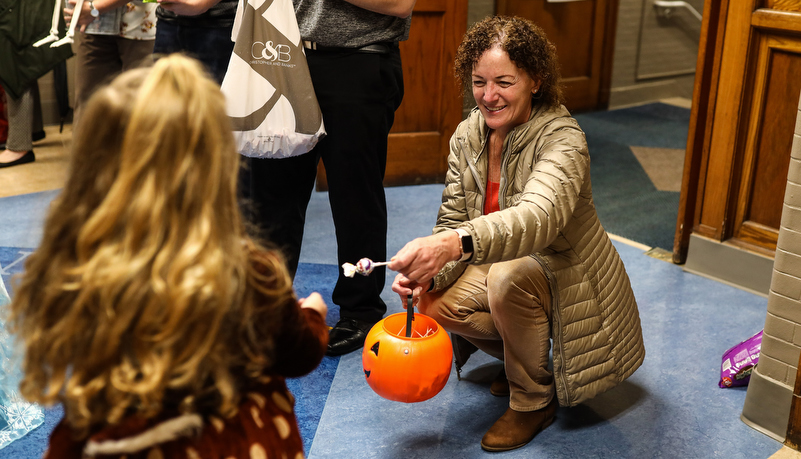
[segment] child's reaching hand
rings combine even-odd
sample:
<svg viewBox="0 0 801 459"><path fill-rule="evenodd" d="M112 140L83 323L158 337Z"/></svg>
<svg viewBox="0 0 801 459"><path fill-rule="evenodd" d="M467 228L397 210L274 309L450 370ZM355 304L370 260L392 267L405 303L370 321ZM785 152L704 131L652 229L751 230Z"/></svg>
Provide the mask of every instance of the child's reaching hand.
<svg viewBox="0 0 801 459"><path fill-rule="evenodd" d="M310 308L316 311L325 319L327 315L327 306L319 293L315 292L306 297L299 299L298 303L301 308Z"/></svg>

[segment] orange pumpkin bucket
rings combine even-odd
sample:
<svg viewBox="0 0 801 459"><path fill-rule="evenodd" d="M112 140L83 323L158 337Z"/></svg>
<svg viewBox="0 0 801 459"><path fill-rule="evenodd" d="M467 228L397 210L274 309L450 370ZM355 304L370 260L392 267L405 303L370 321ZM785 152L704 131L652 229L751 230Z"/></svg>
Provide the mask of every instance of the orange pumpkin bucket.
<svg viewBox="0 0 801 459"><path fill-rule="evenodd" d="M446 331L433 319L425 315L413 313L413 307L409 305L410 312L390 315L375 325L367 335L362 355L364 373L369 386L379 395L390 400L407 403L418 402L428 400L440 392L447 382L451 371L453 353L450 339Z"/></svg>

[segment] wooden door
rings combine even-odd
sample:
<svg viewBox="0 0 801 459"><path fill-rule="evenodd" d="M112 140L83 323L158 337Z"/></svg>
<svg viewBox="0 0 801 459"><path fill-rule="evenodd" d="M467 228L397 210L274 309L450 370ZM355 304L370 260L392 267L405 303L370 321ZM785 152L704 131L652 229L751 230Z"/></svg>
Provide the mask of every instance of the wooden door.
<svg viewBox="0 0 801 459"><path fill-rule="evenodd" d="M708 0L705 9L683 183L674 249L674 261L681 263L686 260L691 233L767 256L774 256L781 219L801 82L801 0Z"/></svg>
<svg viewBox="0 0 801 459"><path fill-rule="evenodd" d="M565 92L567 108L573 111L604 109L608 107L614 46L614 38L619 0L578 0L558 2L550 2L546 0L497 0L496 10L498 15L520 16L531 20L543 28L549 39L556 47L560 63Z"/></svg>
<svg viewBox="0 0 801 459"><path fill-rule="evenodd" d="M452 70L455 53L466 30L467 18L467 0L417 0L413 14L409 40L400 43L401 58L403 63L404 99L395 116L395 120L388 141L388 155L384 185L393 186L443 182L447 166L448 144L451 135L462 118L462 98ZM317 190L324 190L328 188L322 161L318 166Z"/></svg>

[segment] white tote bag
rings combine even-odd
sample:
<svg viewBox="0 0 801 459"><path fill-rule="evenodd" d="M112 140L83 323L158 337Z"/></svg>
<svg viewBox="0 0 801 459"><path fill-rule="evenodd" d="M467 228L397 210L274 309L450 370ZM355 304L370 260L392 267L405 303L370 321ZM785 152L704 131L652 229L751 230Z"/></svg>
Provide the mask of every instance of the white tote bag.
<svg viewBox="0 0 801 459"><path fill-rule="evenodd" d="M240 0L233 31L234 49L222 86L227 102L227 111L232 123L239 152L245 156L265 158L283 158L300 155L310 151L325 132L322 116L314 91L293 7L291 0Z"/></svg>

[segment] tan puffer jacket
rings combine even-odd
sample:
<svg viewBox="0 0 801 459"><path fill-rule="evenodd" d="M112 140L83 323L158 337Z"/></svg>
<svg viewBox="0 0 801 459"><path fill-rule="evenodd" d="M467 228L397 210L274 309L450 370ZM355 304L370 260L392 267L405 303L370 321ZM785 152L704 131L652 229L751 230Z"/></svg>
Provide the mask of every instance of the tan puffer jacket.
<svg viewBox="0 0 801 459"><path fill-rule="evenodd" d="M535 106L530 120L511 131L505 140L500 179L500 211L483 216L484 197L487 174L487 155L484 147L489 132L480 111L476 108L458 127L451 139L445 190L434 233L462 227L473 236L474 253L468 263L483 264L533 256L542 263L549 278L554 301L552 326L554 375L559 403L563 406L574 406L614 387L632 374L642 363L645 353L638 310L625 267L598 219L591 192L590 161L584 133L566 109L561 107L550 109ZM466 267L466 263L454 262L445 266L435 279L434 290L440 290L455 281Z"/></svg>

